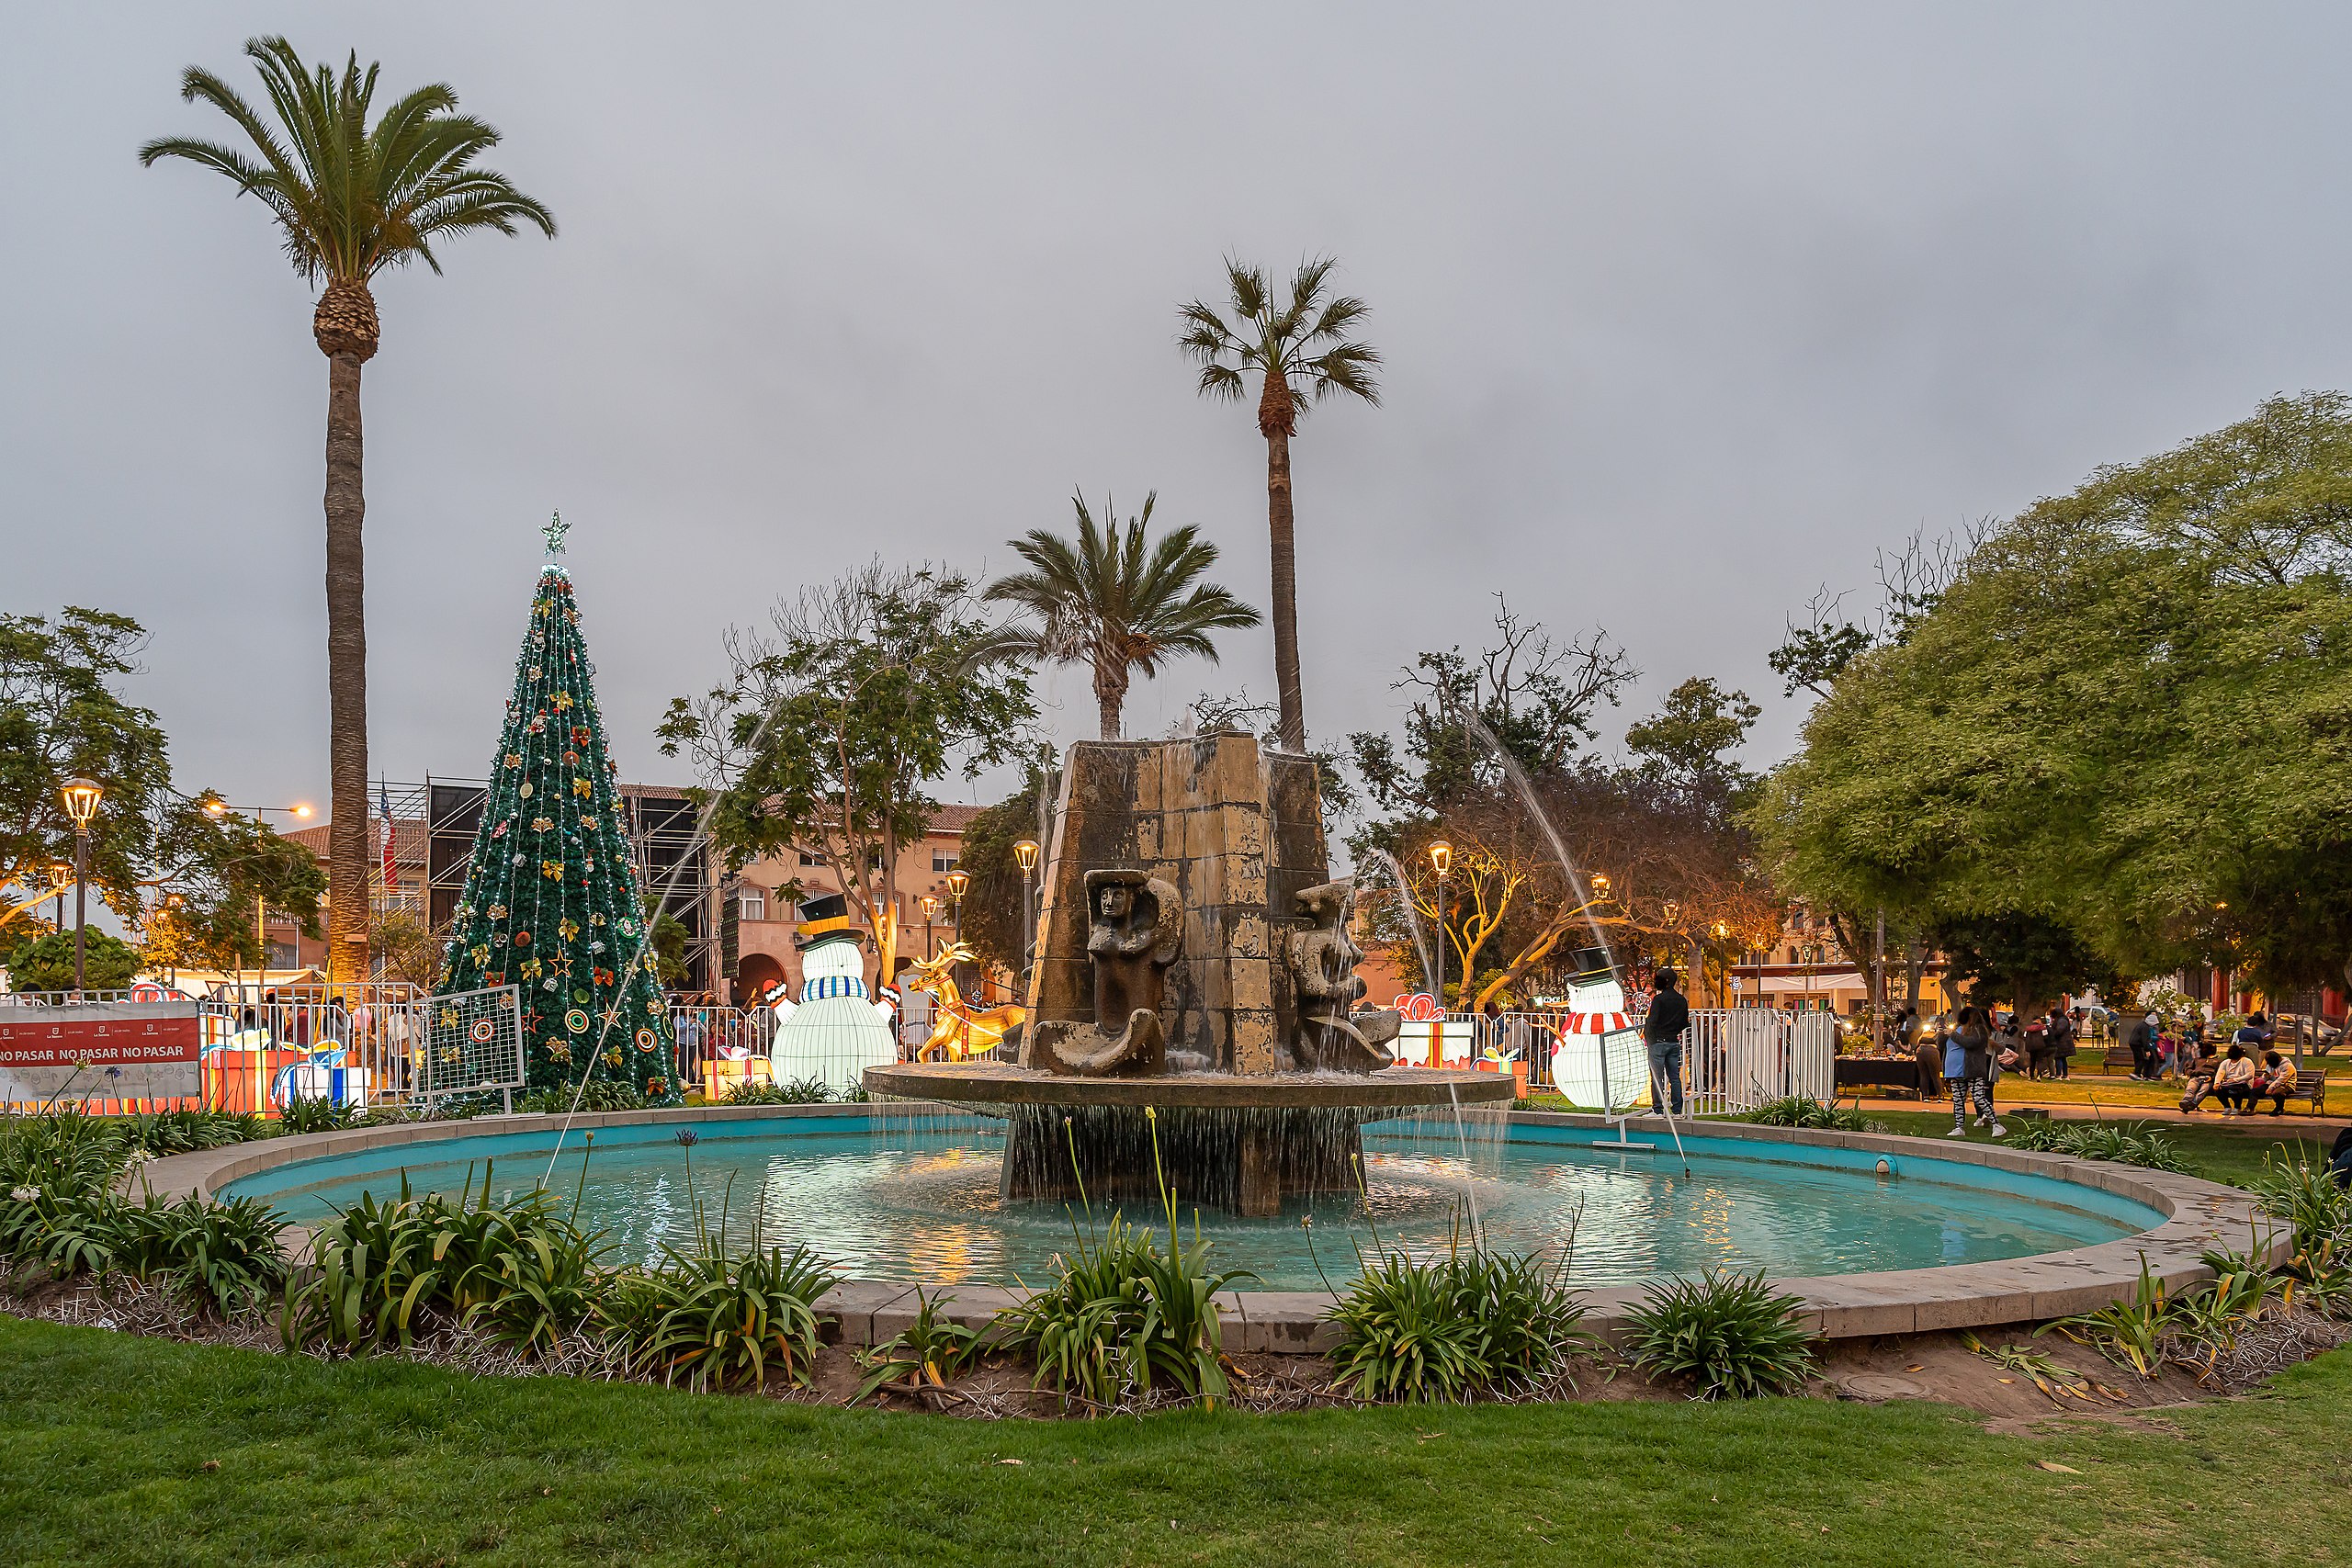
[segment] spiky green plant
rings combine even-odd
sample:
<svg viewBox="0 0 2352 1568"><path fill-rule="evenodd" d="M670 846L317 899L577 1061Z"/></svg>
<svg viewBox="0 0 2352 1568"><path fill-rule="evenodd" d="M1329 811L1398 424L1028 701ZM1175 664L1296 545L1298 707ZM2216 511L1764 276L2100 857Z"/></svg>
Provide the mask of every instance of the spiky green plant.
<svg viewBox="0 0 2352 1568"><path fill-rule="evenodd" d="M2037 1327L2036 1334L2057 1332L2095 1348L2118 1365L2129 1367L2143 1378L2154 1376L2165 1359L2165 1340L2179 1323L2177 1307L2162 1283L2154 1279L2145 1255L2142 1254L2140 1277L2131 1297L2088 1313L2061 1318Z"/></svg>
<svg viewBox="0 0 2352 1568"><path fill-rule="evenodd" d="M1674 1279L1647 1285L1643 1302L1629 1311L1625 1352L1634 1364L1652 1375L1689 1380L1700 1400L1791 1393L1802 1387L1814 1370L1813 1337L1794 1316L1801 1304L1795 1297L1775 1289L1760 1272L1752 1277L1712 1271L1699 1280Z"/></svg>
<svg viewBox="0 0 2352 1568"><path fill-rule="evenodd" d="M984 1330L955 1322L939 1312L944 1299L941 1293L917 1290L918 1310L909 1326L881 1344L873 1347L859 1359L865 1376L849 1403L854 1404L872 1396L887 1384L944 1387L978 1352Z"/></svg>

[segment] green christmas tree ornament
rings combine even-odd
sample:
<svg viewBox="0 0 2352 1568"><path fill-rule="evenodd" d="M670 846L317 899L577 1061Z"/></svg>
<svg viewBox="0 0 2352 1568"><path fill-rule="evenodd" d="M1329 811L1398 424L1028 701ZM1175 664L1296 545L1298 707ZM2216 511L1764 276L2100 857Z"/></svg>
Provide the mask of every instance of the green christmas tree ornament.
<svg viewBox="0 0 2352 1568"><path fill-rule="evenodd" d="M676 1045L644 926L641 894L596 700L572 584L553 557L561 553L566 526L558 517L544 529L550 557L537 583L463 897L455 910L442 995L515 983L521 988L527 1083L533 1088L569 1087L583 1076L625 1084L657 1101L674 1102L682 1096Z"/></svg>

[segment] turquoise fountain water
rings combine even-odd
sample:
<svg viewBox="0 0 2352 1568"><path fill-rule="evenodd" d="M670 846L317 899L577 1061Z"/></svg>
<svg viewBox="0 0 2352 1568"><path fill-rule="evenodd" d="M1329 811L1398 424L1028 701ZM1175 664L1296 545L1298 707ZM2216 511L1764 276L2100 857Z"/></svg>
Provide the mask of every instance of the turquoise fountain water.
<svg viewBox="0 0 2352 1568"><path fill-rule="evenodd" d="M1876 1155L1691 1136L1690 1170L1600 1152L1588 1131L1519 1126L1463 1141L1450 1123L1432 1118L1366 1125L1366 1188L1361 1196L1291 1200L1278 1217L1247 1218L1177 1202L1180 1222L1214 1240L1216 1266L1252 1270L1255 1289L1317 1289L1357 1273L1357 1248L1386 1244L1426 1255L1448 1246L1473 1194L1490 1245L1513 1251L1573 1249L1572 1278L1581 1285L1620 1284L1717 1268L1802 1276L1982 1262L2110 1241L2159 1222L2153 1210L2082 1186L1927 1158L1902 1160L1894 1177L1875 1171ZM943 1283L1038 1280L1086 1217L1056 1201L1007 1201L999 1196L1000 1123L970 1114L909 1117L879 1111L858 1117L701 1123L690 1149L665 1125L603 1129L584 1164L575 1129L551 1183L626 1258L691 1241L695 1194L743 1240L759 1223L775 1241L806 1242L852 1277ZM473 1136L279 1168L232 1184L230 1193L262 1195L312 1224L367 1191L454 1190L489 1168L493 1193L526 1191L545 1168L551 1134Z"/></svg>

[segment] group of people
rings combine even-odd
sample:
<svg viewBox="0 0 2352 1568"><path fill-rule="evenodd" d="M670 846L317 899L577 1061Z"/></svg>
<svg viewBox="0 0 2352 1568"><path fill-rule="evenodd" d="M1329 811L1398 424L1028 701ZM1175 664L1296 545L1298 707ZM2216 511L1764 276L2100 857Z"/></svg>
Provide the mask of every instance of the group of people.
<svg viewBox="0 0 2352 1568"><path fill-rule="evenodd" d="M2298 1068L2271 1045L2272 1036L2263 1014L2255 1012L2235 1033L2224 1052L2201 1040L2179 1047L2176 1064L2184 1087L2180 1108L2185 1112L2196 1112L2209 1097L2221 1102L2224 1118L2252 1114L2264 1098L2272 1100L2271 1116L2283 1116L2287 1099L2298 1089Z"/></svg>
<svg viewBox="0 0 2352 1568"><path fill-rule="evenodd" d="M2021 1022L2013 1013L1998 1019L1982 1008L1962 1008L1958 1015L1922 1020L1916 1008L1905 1005L1891 1020L1891 1039L1900 1048L1909 1051L1919 1065L1922 1096L1933 1095L1947 1079L1957 1088L1966 1082L1947 1066L1948 1061L1965 1061L1965 1050L1955 1056L1951 1043L1973 1014L1975 1027L1984 1032L1990 1058L1987 1084L2004 1073L2021 1072L2039 1077L2065 1077L2077 1036L2077 1023L2064 1009L2053 1007L2046 1016Z"/></svg>

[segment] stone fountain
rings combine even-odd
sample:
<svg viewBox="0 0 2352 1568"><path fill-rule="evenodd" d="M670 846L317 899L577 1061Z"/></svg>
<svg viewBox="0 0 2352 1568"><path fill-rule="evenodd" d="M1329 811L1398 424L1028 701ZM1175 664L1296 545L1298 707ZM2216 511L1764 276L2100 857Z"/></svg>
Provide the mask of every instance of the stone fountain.
<svg viewBox="0 0 2352 1568"><path fill-rule="evenodd" d="M1153 1200L1164 1181L1182 1200L1255 1216L1278 1213L1285 1198L1358 1187L1363 1122L1434 1109L1508 1102L1515 1089L1509 1076L1392 1066L1399 1014L1358 1007L1365 989L1349 928L1353 886L1330 879L1314 762L1301 756L1263 752L1252 735L1230 732L1172 740L1081 742L1069 749L1055 808L1019 1063L901 1064L866 1070L865 1086L874 1096L945 1101L1003 1115L1009 1124L1001 1190L1004 1200Z"/></svg>

